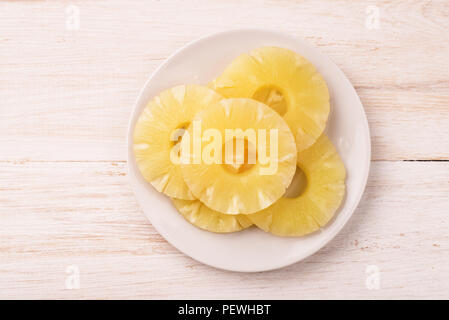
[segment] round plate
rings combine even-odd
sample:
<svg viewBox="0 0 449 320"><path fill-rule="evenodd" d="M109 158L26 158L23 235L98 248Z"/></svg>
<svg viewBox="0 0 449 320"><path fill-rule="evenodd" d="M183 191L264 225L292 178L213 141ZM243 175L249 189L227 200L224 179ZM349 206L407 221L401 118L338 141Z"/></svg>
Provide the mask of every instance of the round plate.
<svg viewBox="0 0 449 320"><path fill-rule="evenodd" d="M316 252L330 241L344 226L358 205L366 185L370 163L370 141L368 124L364 110L356 91L341 70L328 58L315 49L307 45L295 37L272 31L244 29L214 34L200 39L185 46L168 58L151 76L140 93L130 120L128 131L128 165L131 184L141 208L158 232L169 242L180 251L201 262L217 268L235 271L248 272L266 271L283 267L299 261ZM232 60L239 55L262 46L274 46L288 48L302 55L313 63L326 80L330 93L332 110L326 133L333 142L344 162L347 171L346 188L346 196L334 219L325 227L319 231L307 236L298 238L282 238L264 232L255 227L231 234L217 234L201 230L187 222L176 210L168 197L158 192L143 179L137 167L133 152L133 131L137 119L149 100L163 90L181 84L206 84L219 75Z"/></svg>

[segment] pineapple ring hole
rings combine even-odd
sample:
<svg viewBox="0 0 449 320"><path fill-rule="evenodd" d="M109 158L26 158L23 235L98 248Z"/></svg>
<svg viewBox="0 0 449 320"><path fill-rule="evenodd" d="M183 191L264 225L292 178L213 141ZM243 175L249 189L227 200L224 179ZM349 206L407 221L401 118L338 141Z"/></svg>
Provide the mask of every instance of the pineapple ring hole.
<svg viewBox="0 0 449 320"><path fill-rule="evenodd" d="M179 125L174 129L172 134L171 137L171 145L174 146L181 142L182 138L185 133L187 129L190 124L190 122L184 122Z"/></svg>
<svg viewBox="0 0 449 320"><path fill-rule="evenodd" d="M298 166L296 168L295 174L290 185L287 189L285 194L284 195L285 198L296 198L302 195L305 191L307 187L308 181L307 177L304 171Z"/></svg>
<svg viewBox="0 0 449 320"><path fill-rule="evenodd" d="M265 104L269 106L274 110L280 115L283 116L287 111L287 102L285 97L282 91L277 87L272 85L269 85L258 88L254 93L252 98Z"/></svg>
<svg viewBox="0 0 449 320"><path fill-rule="evenodd" d="M231 173L236 174L240 174L248 171L256 164L257 160L257 152L255 146L245 138L243 139L234 137L223 144L222 149L222 164L225 170Z"/></svg>

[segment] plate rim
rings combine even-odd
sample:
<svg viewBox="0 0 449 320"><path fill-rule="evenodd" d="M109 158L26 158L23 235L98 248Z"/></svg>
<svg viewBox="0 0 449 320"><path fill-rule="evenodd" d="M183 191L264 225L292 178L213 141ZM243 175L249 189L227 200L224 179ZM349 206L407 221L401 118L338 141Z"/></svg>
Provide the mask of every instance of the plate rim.
<svg viewBox="0 0 449 320"><path fill-rule="evenodd" d="M310 44L301 37L280 31L262 28L238 28L228 30L210 33L190 41L176 50L160 63L147 79L138 94L134 102L128 123L127 132L127 174L129 182L135 198L145 216L155 229L166 241L180 252L199 262L214 268L227 271L250 273L270 271L290 266L306 259L317 252L325 246L339 234L353 215L359 204L366 189L371 165L371 138L369 125L364 107L357 92L352 84L347 77L334 61L314 46ZM348 210L349 212L340 223L338 227L331 232L326 234L324 238L320 240L318 244L314 246L310 246L302 256L293 258L288 262L274 263L268 267L256 267L245 269L229 267L225 267L211 263L204 259L196 256L181 249L156 225L152 223L151 219L144 211L137 196L137 183L134 181L131 170L131 162L136 160L133 159L132 144L135 119L138 117L137 112L139 103L152 80L174 57L196 44L210 39L216 37L243 32L252 33L250 32L267 33L288 38L293 42L298 42L312 49L319 55L320 59L325 59L335 66L337 71L348 84L353 91L362 110L364 135L366 138L364 144L366 148L365 152L367 161L364 163L362 185L352 205Z"/></svg>

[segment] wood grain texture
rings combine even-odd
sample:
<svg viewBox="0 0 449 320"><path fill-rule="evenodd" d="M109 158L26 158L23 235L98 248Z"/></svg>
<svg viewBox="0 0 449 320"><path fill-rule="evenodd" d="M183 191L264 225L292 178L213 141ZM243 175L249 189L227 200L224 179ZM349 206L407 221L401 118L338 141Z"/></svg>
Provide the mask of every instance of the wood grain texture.
<svg viewBox="0 0 449 320"><path fill-rule="evenodd" d="M449 117L449 58L448 9L445 1L410 1L378 2L381 23L379 30L368 30L365 25L367 3L347 1L303 1L299 2L273 1L260 5L260 1L178 1L81 1L77 2L80 14L80 30L72 31L65 28L67 2L59 1L41 2L0 2L0 93L1 113L0 160L125 160L125 134L128 118L137 95L144 82L160 63L177 48L196 38L213 32L242 27L265 27L286 32L305 39L333 59L347 75L357 89L366 110L372 132L373 158L385 160L400 159L449 159L449 153Z"/></svg>
<svg viewBox="0 0 449 320"><path fill-rule="evenodd" d="M86 0L78 1L0 1L0 298L445 298L449 298L449 237L447 233L449 225L449 161L449 134L449 7L446 1L264 1L195 1ZM157 233L140 211L128 184L126 173L126 134L128 119L139 90L156 67L175 50L190 41L210 33L244 27L260 27L283 31L304 39L334 60L353 83L365 107L372 135L373 163L367 190L359 207L348 225L329 245L305 261L277 271L253 274L243 274L220 271L195 262L172 247ZM66 267L76 265L80 268L81 286L79 290L65 290ZM380 30L370 30L365 27L367 5L376 5L380 10ZM365 284L369 264L380 268L381 282L379 290L369 290ZM66 29L67 6L72 4L80 9L80 30ZM401 160L440 160L436 161L405 161Z"/></svg>
<svg viewBox="0 0 449 320"><path fill-rule="evenodd" d="M165 241L144 218L136 203L127 181L125 164L112 162L64 162L60 163L34 162L4 163L0 171L5 187L0 192L1 239L0 298L61 298L302 298L449 298L447 286L449 235L449 219L447 215L449 187L447 179L449 162L424 163L379 161L373 164L367 190L361 203L348 225L329 245L305 261L277 271L252 274L243 274L213 269L184 256ZM365 285L366 277L365 270L368 265L377 265L381 273L380 290L368 290ZM77 290L65 290L66 268L76 264L80 269L81 288ZM406 185L404 181L412 182L414 192Z"/></svg>

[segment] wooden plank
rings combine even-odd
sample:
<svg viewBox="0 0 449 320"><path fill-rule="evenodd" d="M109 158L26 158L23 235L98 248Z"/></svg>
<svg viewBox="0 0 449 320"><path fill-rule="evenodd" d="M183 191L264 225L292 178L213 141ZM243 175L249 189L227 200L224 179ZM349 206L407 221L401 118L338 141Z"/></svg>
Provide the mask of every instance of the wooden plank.
<svg viewBox="0 0 449 320"><path fill-rule="evenodd" d="M365 27L367 3L347 1L269 1L261 5L259 1L194 1L141 1L20 2L0 2L0 160L91 160L124 160L126 153L125 136L129 116L138 93L146 79L169 54L189 41L213 32L244 27L267 27L301 37L319 48L339 65L355 86L364 104L372 130L373 160L419 159L449 159L449 107L449 84L446 71L449 66L448 9L444 1L423 2L419 1L377 1L376 5L380 11L380 30L371 30ZM67 6L74 3L79 10L80 30L67 30Z"/></svg>
<svg viewBox="0 0 449 320"><path fill-rule="evenodd" d="M448 255L449 162L407 162L395 160L414 159L449 160L449 82L447 77L449 49L449 8L446 1L379 1L373 2L339 1L239 1L235 0L149 1L132 0L94 1L0 1L0 298L372 298L449 298ZM126 173L126 126L137 94L152 71L176 49L194 39L214 32L247 27L259 27L283 31L304 39L321 50L339 65L354 85L364 105L371 128L374 161L367 189L360 205L348 225L329 245L305 261L277 271L253 274L243 274L220 271L195 262L172 247L156 232L140 211L128 184ZM66 290L69 266L80 268L80 290ZM369 29L365 25L373 5L379 9L379 29ZM74 7L79 10L80 30L66 28ZM376 290L365 284L376 267L380 273L380 288Z"/></svg>
<svg viewBox="0 0 449 320"><path fill-rule="evenodd" d="M128 184L125 164L121 162L3 162L0 167L0 218L0 298L299 298L449 298L449 282L447 276L449 261L448 211L449 203L448 162L403 162L379 161L373 163L367 189L360 205L347 226L329 245L305 261L277 271L252 274L225 272L205 266L183 255L166 242L146 220L138 207ZM75 264L80 270L80 290L65 290L66 268ZM380 288L372 291L367 288L367 267L373 265L380 269Z"/></svg>

